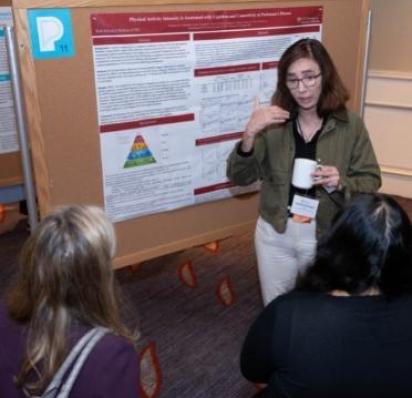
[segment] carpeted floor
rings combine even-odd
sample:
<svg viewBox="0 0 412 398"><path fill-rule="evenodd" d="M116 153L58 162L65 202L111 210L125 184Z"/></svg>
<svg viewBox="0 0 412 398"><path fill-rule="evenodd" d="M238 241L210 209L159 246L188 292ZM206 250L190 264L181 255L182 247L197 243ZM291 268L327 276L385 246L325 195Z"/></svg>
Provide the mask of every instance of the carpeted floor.
<svg viewBox="0 0 412 398"><path fill-rule="evenodd" d="M205 397L249 397L257 390L242 378L239 370L238 359L241 345L246 332L250 324L260 310L261 306L251 236L247 234L242 236L221 241L219 251L215 254L202 247L195 248L147 262L133 272L128 269L118 272L119 280L133 308L128 314L138 314L140 331L142 335L138 345L142 358L142 386L151 392L155 391L156 382L161 382L160 397L200 398ZM155 372L158 363L161 373ZM150 354L155 354L156 361Z"/></svg>
<svg viewBox="0 0 412 398"><path fill-rule="evenodd" d="M252 233L220 241L218 250L214 252L203 247L193 248L146 262L135 268L131 267L115 271L125 299L124 314L126 322L133 327L137 326L141 334L137 348L141 361L142 385L141 398L250 398L257 388L242 378L238 365L240 348L248 328L261 309L261 302L253 248ZM15 271L15 259L23 242L28 235L25 219L21 220L10 230L0 234L0 297ZM406 210L412 219L412 200L397 198Z"/></svg>

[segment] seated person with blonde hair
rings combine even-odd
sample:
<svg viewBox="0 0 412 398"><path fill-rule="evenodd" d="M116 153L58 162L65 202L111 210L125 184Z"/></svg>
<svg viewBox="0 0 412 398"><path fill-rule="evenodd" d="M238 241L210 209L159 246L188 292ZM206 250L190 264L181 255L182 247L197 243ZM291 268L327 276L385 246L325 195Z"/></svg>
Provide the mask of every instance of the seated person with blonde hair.
<svg viewBox="0 0 412 398"><path fill-rule="evenodd" d="M6 398L20 398L36 396L82 398L87 397L138 398L139 363L131 332L121 323L115 290L112 263L116 242L113 226L100 208L89 206L66 206L46 216L26 242L21 253L18 275L6 297L6 303L0 303L0 396ZM68 360L72 356L79 361L70 364ZM80 352L85 357L84 364L80 360ZM56 379L61 372L62 379Z"/></svg>
<svg viewBox="0 0 412 398"><path fill-rule="evenodd" d="M412 229L408 216L394 199L384 195L360 195L347 206L318 244L314 262L295 291L278 297L267 306L252 326L246 338L241 355L241 368L245 377L256 383L267 383L267 387L258 393L257 397L296 398L412 398L411 360L412 352Z"/></svg>

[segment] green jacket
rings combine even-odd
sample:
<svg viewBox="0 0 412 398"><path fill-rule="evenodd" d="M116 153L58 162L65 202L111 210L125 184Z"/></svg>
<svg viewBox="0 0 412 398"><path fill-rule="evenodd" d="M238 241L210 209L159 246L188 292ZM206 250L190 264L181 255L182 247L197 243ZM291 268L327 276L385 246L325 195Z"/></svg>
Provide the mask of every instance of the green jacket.
<svg viewBox="0 0 412 398"><path fill-rule="evenodd" d="M321 187L317 187L316 196L320 201L316 219L318 237L327 229L333 217L343 203L357 193L369 193L377 191L381 184L380 170L366 127L358 115L346 110L330 114L317 141L316 157L322 164L336 167L339 171L342 191L335 191L330 194ZM293 131L293 122L290 121L283 125L270 126L257 136L252 155L244 157L238 154L238 143L228 158L227 177L236 184L243 186L261 179L260 212L262 218L273 226L277 232L281 233L285 232L288 213L288 200L292 174L295 149L295 143Z"/></svg>

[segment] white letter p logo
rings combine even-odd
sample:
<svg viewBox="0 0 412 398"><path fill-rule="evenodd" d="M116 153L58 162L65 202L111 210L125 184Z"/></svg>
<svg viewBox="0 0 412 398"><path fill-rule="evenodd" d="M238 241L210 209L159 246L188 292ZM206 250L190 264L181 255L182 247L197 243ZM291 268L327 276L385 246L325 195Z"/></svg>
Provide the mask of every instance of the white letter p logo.
<svg viewBox="0 0 412 398"><path fill-rule="evenodd" d="M37 23L37 28L39 39L39 43L40 51L43 52L55 51L55 43L63 37L64 27L62 23L58 18L51 16L47 16L43 17L37 17L36 21Z"/></svg>

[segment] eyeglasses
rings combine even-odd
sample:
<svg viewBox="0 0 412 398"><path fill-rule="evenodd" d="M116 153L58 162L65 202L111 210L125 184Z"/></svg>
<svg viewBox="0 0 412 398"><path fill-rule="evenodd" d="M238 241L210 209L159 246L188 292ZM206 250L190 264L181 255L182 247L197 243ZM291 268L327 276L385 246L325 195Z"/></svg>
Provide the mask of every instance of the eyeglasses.
<svg viewBox="0 0 412 398"><path fill-rule="evenodd" d="M286 82L287 87L292 90L297 89L299 86L299 82L302 82L305 87L308 88L315 86L317 78L321 76L321 71L319 74L306 76L300 79L295 78L291 79L287 79Z"/></svg>

